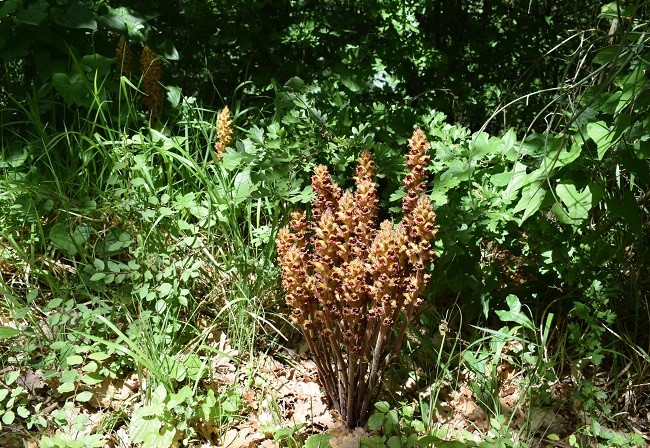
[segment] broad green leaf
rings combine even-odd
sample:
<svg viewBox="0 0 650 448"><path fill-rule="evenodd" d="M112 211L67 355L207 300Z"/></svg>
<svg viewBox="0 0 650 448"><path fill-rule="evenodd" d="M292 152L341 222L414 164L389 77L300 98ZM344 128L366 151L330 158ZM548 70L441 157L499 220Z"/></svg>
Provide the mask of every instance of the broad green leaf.
<svg viewBox="0 0 650 448"><path fill-rule="evenodd" d="M0 156L0 168L16 168L22 165L27 160L28 156L28 151L27 147L24 147L17 142L13 142L7 146L6 150L2 151L2 156Z"/></svg>
<svg viewBox="0 0 650 448"><path fill-rule="evenodd" d="M380 402L375 403L374 407L380 412L385 414L386 413L390 410L390 406L388 402L384 401L380 401Z"/></svg>
<svg viewBox="0 0 650 448"><path fill-rule="evenodd" d="M133 443L143 443L143 447L150 448L167 448L171 447L176 434L176 430L173 426L169 426L159 419L160 416L156 415L152 416L154 418L145 418L139 412L142 408L134 410L129 426L129 432Z"/></svg>
<svg viewBox="0 0 650 448"><path fill-rule="evenodd" d="M473 161L484 159L486 155L490 154L495 155L503 153L506 146L505 142L501 139L497 137L489 137L488 134L483 132L476 137L472 146L470 156Z"/></svg>
<svg viewBox="0 0 650 448"><path fill-rule="evenodd" d="M79 29L84 29L97 30L97 23L95 14L87 5L80 1L72 0L69 4L68 8L64 11L58 8L53 8L51 12L53 18L56 23L65 27Z"/></svg>
<svg viewBox="0 0 650 448"><path fill-rule="evenodd" d="M590 188L586 188L581 191L576 190L575 185L566 183L557 184L556 193L561 200L565 207L564 210L568 218L570 224L577 225L582 221L588 217L588 213L592 206L592 194Z"/></svg>
<svg viewBox="0 0 650 448"><path fill-rule="evenodd" d="M101 383L104 379L104 377L98 373L94 372L89 373L82 376L81 381L90 386L95 385Z"/></svg>
<svg viewBox="0 0 650 448"><path fill-rule="evenodd" d="M182 99L182 91L180 87L174 86L165 86L167 93L166 95L167 99L173 108L177 108L180 104Z"/></svg>
<svg viewBox="0 0 650 448"><path fill-rule="evenodd" d="M89 391L83 391L78 394L75 398L77 402L87 402L93 397L93 393Z"/></svg>
<svg viewBox="0 0 650 448"><path fill-rule="evenodd" d="M10 385L14 383L18 378L20 375L20 371L16 370L9 372L4 379L5 385L9 386Z"/></svg>
<svg viewBox="0 0 650 448"><path fill-rule="evenodd" d="M640 236L643 232L642 224L639 216L640 210L639 204L637 202L634 193L628 190L623 193L622 201L620 198L608 199L607 202L608 209L615 215L623 219L633 232Z"/></svg>
<svg viewBox="0 0 650 448"><path fill-rule="evenodd" d="M527 170L527 167L524 163L516 162L513 167L511 173L511 177L505 190L503 194L504 198L509 198L516 194L527 182L527 178L526 174Z"/></svg>
<svg viewBox="0 0 650 448"><path fill-rule="evenodd" d="M66 255L73 256L77 254L77 248L65 225L58 223L51 228L49 236L50 240L54 246L61 251Z"/></svg>
<svg viewBox="0 0 650 448"><path fill-rule="evenodd" d="M336 436L329 434L317 434L311 436L306 440L305 444L305 448L329 448L330 446L329 441Z"/></svg>
<svg viewBox="0 0 650 448"><path fill-rule="evenodd" d="M285 83L285 87L289 88L295 91L300 91L305 87L305 83L301 78L297 77L292 77Z"/></svg>
<svg viewBox="0 0 650 448"><path fill-rule="evenodd" d="M530 184L522 190L521 198L511 213L515 214L523 210L525 211L519 222L520 226L531 216L539 210L546 196L547 190L541 187L541 180Z"/></svg>
<svg viewBox="0 0 650 448"><path fill-rule="evenodd" d="M6 0L0 7L0 19L5 17L16 12L18 8L22 6L23 0Z"/></svg>
<svg viewBox="0 0 650 448"><path fill-rule="evenodd" d="M171 283L165 282L156 287L160 297L165 297L171 294L173 290L173 286Z"/></svg>
<svg viewBox="0 0 650 448"><path fill-rule="evenodd" d="M102 77L108 74L112 70L114 66L115 60L114 58L108 58L98 54L92 54L83 56L80 62L94 72L96 70L98 77Z"/></svg>
<svg viewBox="0 0 650 448"><path fill-rule="evenodd" d="M445 205L448 201L447 192L455 187L460 184L461 180L457 177L453 176L453 174L448 171L437 178L437 179L434 183L434 187L429 197L432 202L437 206Z"/></svg>
<svg viewBox="0 0 650 448"><path fill-rule="evenodd" d="M598 159L601 161L605 153L613 144L613 134L607 125L602 120L594 123L589 123L587 126L587 133L592 140L596 143L597 147Z"/></svg>
<svg viewBox="0 0 650 448"><path fill-rule="evenodd" d="M82 74L73 72L74 73L66 73L60 72L52 74L52 85L61 95L67 104L90 108L93 102L90 91L87 85L88 82Z"/></svg>
<svg viewBox="0 0 650 448"><path fill-rule="evenodd" d="M79 355L71 355L73 356L69 356L65 359L69 366L70 365L77 365L83 363L83 357Z"/></svg>
<svg viewBox="0 0 650 448"><path fill-rule="evenodd" d="M2 417L2 422L7 425L11 425L14 422L15 418L15 413L11 410L7 410Z"/></svg>
<svg viewBox="0 0 650 448"><path fill-rule="evenodd" d="M621 46L613 46L611 47L607 47L602 49L597 52L592 61L594 64L603 65L611 62L621 54Z"/></svg>
<svg viewBox="0 0 650 448"><path fill-rule="evenodd" d="M345 87L346 87L351 91L356 93L357 92L361 91L363 86L353 77L345 76L341 77L341 81Z"/></svg>
<svg viewBox="0 0 650 448"><path fill-rule="evenodd" d="M93 352L95 353L90 353L88 356L89 359L94 360L101 361L109 358L111 356L110 355L104 352Z"/></svg>
<svg viewBox="0 0 650 448"><path fill-rule="evenodd" d="M165 38L164 40L155 46L156 53L164 58L169 61L175 60L179 60L179 53L173 42L169 38Z"/></svg>
<svg viewBox="0 0 650 448"><path fill-rule="evenodd" d="M112 8L109 6L105 6L109 9L107 14L98 18L98 21L103 24L110 30L122 35L128 35L129 38L140 42L145 42L150 28L146 20L131 9L127 7Z"/></svg>
<svg viewBox="0 0 650 448"><path fill-rule="evenodd" d="M180 404L184 403L188 398L192 397L193 394L191 386L186 385L180 390L176 393L170 395L169 401L167 403L167 408L171 410L172 409Z"/></svg>
<svg viewBox="0 0 650 448"><path fill-rule="evenodd" d="M18 23L22 23L30 25L40 25L48 15L49 3L45 0L35 0L37 1L30 2L27 8L17 11L15 18Z"/></svg>
<svg viewBox="0 0 650 448"><path fill-rule="evenodd" d="M535 330L535 326L531 320L521 311L521 305L517 296L511 294L506 297L506 302L510 310L496 310L495 312L503 322L515 322L527 328Z"/></svg>
<svg viewBox="0 0 650 448"><path fill-rule="evenodd" d="M57 389L58 392L62 394L65 393L74 391L76 389L76 385L73 383L62 383Z"/></svg>
<svg viewBox="0 0 650 448"><path fill-rule="evenodd" d="M385 419L384 414L380 413L376 413L371 415L367 422L368 426L368 427L371 431L375 431L379 429L383 426Z"/></svg>
<svg viewBox="0 0 650 448"><path fill-rule="evenodd" d="M394 435L389 438L387 442L387 446L390 448L403 448L401 440L401 436Z"/></svg>
<svg viewBox="0 0 650 448"><path fill-rule="evenodd" d="M16 408L16 413L22 418L28 418L30 414L30 411L26 407L21 405Z"/></svg>
<svg viewBox="0 0 650 448"><path fill-rule="evenodd" d="M6 326L0 326L0 340L8 338L21 334L20 330L18 330L14 328Z"/></svg>
<svg viewBox="0 0 650 448"><path fill-rule="evenodd" d="M90 281L96 282L105 278L106 276L107 275L101 272L97 272L90 277Z"/></svg>

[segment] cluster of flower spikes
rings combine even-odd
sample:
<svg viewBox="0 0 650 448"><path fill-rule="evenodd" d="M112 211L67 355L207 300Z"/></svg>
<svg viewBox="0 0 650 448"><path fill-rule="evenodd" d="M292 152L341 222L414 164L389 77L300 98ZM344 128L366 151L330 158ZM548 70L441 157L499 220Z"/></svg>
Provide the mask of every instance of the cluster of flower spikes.
<svg viewBox="0 0 650 448"><path fill-rule="evenodd" d="M350 344L351 351L369 357L373 356L373 348L385 344L402 311L409 319L413 309L422 301L419 297L430 277L423 271L433 256L430 242L435 236L435 215L430 201L424 193L429 158L426 154L429 148L424 133L418 128L409 141L410 152L407 157L407 173L404 185L407 194L403 201L404 218L396 227L389 221L385 221L376 229L377 206L376 187L374 182L375 166L368 151L362 153L355 178L356 192L343 191L333 182L325 166L316 167L312 181L312 188L316 195L312 202L311 229L304 211L294 212L289 226L281 230L277 241L279 258L287 302L293 310L292 320L303 330L308 340L329 341L333 344Z"/></svg>
<svg viewBox="0 0 650 448"><path fill-rule="evenodd" d="M152 126L156 122L161 110L163 97L162 96L162 87L161 83L162 77L161 59L146 45L145 45L141 54L140 61L140 68L143 76L142 85L142 90L146 95L143 99L143 103L149 112L149 119Z"/></svg>
<svg viewBox="0 0 650 448"><path fill-rule="evenodd" d="M233 123L229 109L226 105L222 110L216 122L217 124L217 140L214 145L216 157L221 160L223 154L226 150L226 148L232 144L234 140L232 135L233 133Z"/></svg>

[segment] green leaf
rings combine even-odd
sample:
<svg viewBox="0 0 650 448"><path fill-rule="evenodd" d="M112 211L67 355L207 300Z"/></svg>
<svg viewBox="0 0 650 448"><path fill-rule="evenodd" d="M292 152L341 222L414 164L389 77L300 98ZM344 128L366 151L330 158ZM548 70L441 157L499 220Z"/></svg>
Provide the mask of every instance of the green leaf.
<svg viewBox="0 0 650 448"><path fill-rule="evenodd" d="M28 418L30 414L30 411L24 406L18 406L16 410L16 413L22 418Z"/></svg>
<svg viewBox="0 0 650 448"><path fill-rule="evenodd" d="M593 123L589 123L587 126L587 135L596 143L597 147L598 159L601 161L605 153L613 144L613 134L603 120Z"/></svg>
<svg viewBox="0 0 650 448"><path fill-rule="evenodd" d="M356 93L357 92L361 91L363 86L353 77L349 77L345 76L341 78L341 81L345 87L346 87L351 91Z"/></svg>
<svg viewBox="0 0 650 448"><path fill-rule="evenodd" d="M454 176L452 172L447 171L440 175L434 185L432 192L429 196L430 200L437 206L445 205L448 201L447 192L451 189L459 185L461 181L458 177Z"/></svg>
<svg viewBox="0 0 650 448"><path fill-rule="evenodd" d="M390 406L388 402L384 401L380 401L380 402L375 403L374 407L380 412L385 414L386 413L390 410Z"/></svg>
<svg viewBox="0 0 650 448"><path fill-rule="evenodd" d="M8 338L21 334L21 331L11 327L5 326L0 326L0 340Z"/></svg>
<svg viewBox="0 0 650 448"><path fill-rule="evenodd" d="M155 415L151 418L145 418L138 412L143 408L139 408L134 412L129 425L129 430L132 442L139 443L143 443L143 447L150 448L168 448L172 446L176 433L176 429L172 426L165 424L160 420L159 416Z"/></svg>
<svg viewBox="0 0 650 448"><path fill-rule="evenodd" d="M15 413L11 410L7 410L2 417L2 422L7 425L11 425L14 422L15 418Z"/></svg>
<svg viewBox="0 0 650 448"><path fill-rule="evenodd" d="M520 226L531 216L539 210L546 196L547 190L540 187L541 181L537 181L532 183L523 189L520 201L517 204L513 210L513 215L524 209L524 213L519 223Z"/></svg>
<svg viewBox="0 0 650 448"><path fill-rule="evenodd" d="M89 68L92 72L96 72L98 77L104 77L113 69L115 58L108 58L98 54L90 54L82 57L80 63Z"/></svg>
<svg viewBox="0 0 650 448"><path fill-rule="evenodd" d="M588 213L592 206L592 194L590 188L588 187L579 192L573 184L565 183L561 183L556 186L556 193L563 203L565 207L564 211L568 217L568 223L576 225L588 217Z"/></svg>
<svg viewBox="0 0 650 448"><path fill-rule="evenodd" d="M45 19L48 15L48 11L49 5L46 0L35 0L37 1L30 2L29 6L25 9L18 11L15 18L18 23L22 23L30 25L40 25Z"/></svg>
<svg viewBox="0 0 650 448"><path fill-rule="evenodd" d="M390 437L387 442L387 446L390 448L403 448L402 444L401 439L399 436L395 435L391 437Z"/></svg>
<svg viewBox="0 0 650 448"><path fill-rule="evenodd" d="M83 391L78 394L75 398L77 402L87 402L93 397L93 393L89 391Z"/></svg>
<svg viewBox="0 0 650 448"><path fill-rule="evenodd" d="M156 287L160 297L165 297L169 295L170 295L173 290L173 286L171 283L165 282Z"/></svg>
<svg viewBox="0 0 650 448"><path fill-rule="evenodd" d="M317 434L309 437L306 441L304 447L307 448L329 448L330 446L329 441L335 437L334 435L330 434Z"/></svg>
<svg viewBox="0 0 650 448"><path fill-rule="evenodd" d="M607 199L607 208L615 215L623 219L630 228L633 231L638 235L642 235L643 231L641 220L639 214L640 212L638 203L633 192L629 190L624 190L622 201L620 198Z"/></svg>
<svg viewBox="0 0 650 448"><path fill-rule="evenodd" d="M383 413L374 413L376 414L372 414L368 420L368 427L371 431L375 431L380 429L383 426L385 418Z"/></svg>
<svg viewBox="0 0 650 448"><path fill-rule="evenodd" d="M12 384L17 380L20 375L20 371L16 370L8 373L7 374L4 380L6 385L8 386Z"/></svg>
<svg viewBox="0 0 650 448"><path fill-rule="evenodd" d="M611 47L607 47L602 49L598 51L594 57L592 63L600 65L604 65L611 62L621 54L621 47L617 46L613 46Z"/></svg>
<svg viewBox="0 0 650 448"><path fill-rule="evenodd" d="M519 300L517 296L511 294L506 297L506 302L509 308L509 311L499 310L494 311L499 317L501 321L506 322L514 322L519 324L527 328L534 330L535 326L531 320L521 311L521 305Z"/></svg>
<svg viewBox="0 0 650 448"><path fill-rule="evenodd" d="M0 7L0 19L5 17L16 12L20 6L22 7L23 0L6 0Z"/></svg>
<svg viewBox="0 0 650 448"><path fill-rule="evenodd" d="M77 254L77 248L74 243L74 241L68 232L67 228L64 224L56 223L50 231L49 237L53 245L58 249L65 254L69 256L73 256Z"/></svg>
<svg viewBox="0 0 650 448"><path fill-rule="evenodd" d="M72 0L65 12L57 8L53 8L52 15L55 22L65 27L77 29L84 29L97 30L97 23L95 14L87 5L79 1Z"/></svg>
<svg viewBox="0 0 650 448"><path fill-rule="evenodd" d="M91 372L89 373L84 375L81 379L82 382L90 386L95 385L100 383L104 380L103 376L96 372Z"/></svg>
<svg viewBox="0 0 650 448"><path fill-rule="evenodd" d="M167 91L167 99L173 108L177 108L180 104L182 99L182 91L180 87L174 86L164 86Z"/></svg>
<svg viewBox="0 0 650 448"><path fill-rule="evenodd" d="M140 42L145 42L150 27L145 19L129 8L125 7L112 8L107 5L108 13L97 20L110 30L122 35L129 36L129 38Z"/></svg>
<svg viewBox="0 0 650 448"><path fill-rule="evenodd" d="M82 74L73 72L74 73L70 73L59 72L52 75L52 85L61 95L67 104L88 108L92 105L93 99L87 85L88 82Z"/></svg>
<svg viewBox="0 0 650 448"><path fill-rule="evenodd" d="M171 394L169 400L167 404L167 408L171 410L172 409L180 404L184 403L188 398L192 397L193 393L191 386L186 385L177 393Z"/></svg>
<svg viewBox="0 0 650 448"><path fill-rule="evenodd" d="M78 355L71 355L73 356L69 356L65 359L69 366L70 365L77 365L83 363L83 357Z"/></svg>
<svg viewBox="0 0 650 448"><path fill-rule="evenodd" d="M109 354L102 352L93 352L95 353L90 353L88 356L89 359L98 361L102 361L109 358L110 356Z"/></svg>
<svg viewBox="0 0 650 448"><path fill-rule="evenodd" d="M62 394L74 391L76 387L74 383L62 383L57 389L58 392Z"/></svg>
<svg viewBox="0 0 650 448"><path fill-rule="evenodd" d="M11 142L3 152L3 156L0 156L0 168L16 168L20 166L27 160L28 156L28 151L27 147L24 147L16 142Z"/></svg>
<svg viewBox="0 0 650 448"><path fill-rule="evenodd" d="M155 46L156 53L166 59L170 61L179 59L179 53L174 44L169 38L165 38L164 40Z"/></svg>

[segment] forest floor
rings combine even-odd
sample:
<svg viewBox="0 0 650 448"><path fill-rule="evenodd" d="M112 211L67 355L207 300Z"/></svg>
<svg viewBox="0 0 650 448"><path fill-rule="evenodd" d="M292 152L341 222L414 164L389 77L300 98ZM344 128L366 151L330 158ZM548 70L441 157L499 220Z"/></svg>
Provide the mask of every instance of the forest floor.
<svg viewBox="0 0 650 448"><path fill-rule="evenodd" d="M237 417L220 423L204 421L196 427L197 433L195 440L189 440L189 446L205 448L214 447L244 448L261 447L300 447L310 435L326 433L333 435L329 442L330 447L359 448L362 439L369 440L375 433L367 428L347 429L336 412L330 411L319 383L315 363L310 359L305 343L298 342L274 355L261 354L255 361L255 369L238 364L238 352L231 347L225 335L219 332L211 340L216 350L225 355L212 358L212 375L206 387L216 391L231 388L239 392L241 401ZM106 378L100 383L89 388L94 398L81 406L65 407L69 395L56 392L60 383L57 378L45 378L41 370L21 370L16 384L28 391L30 403L40 403L40 414L46 416L56 411L65 410L71 423L78 414L87 414L87 424L76 435L100 432L110 419L112 428L103 446L107 448L124 448L133 446L128 425L129 414L144 403L146 380L136 372L117 378ZM565 447L575 446L576 439L569 439L582 426L590 424L574 412L572 379L567 377L549 387L551 403L531 409L521 382L526 374L509 363L505 354L497 367L499 412L505 419L505 425L498 432L508 431L527 441L528 446ZM471 388L472 374L461 368L456 387L445 386L436 391L421 381L392 379L388 388L394 395L386 399L401 402L436 402L428 425L451 440L466 442L480 442L495 434L495 419L488 415ZM12 425L4 425L0 435L0 447L38 447L40 434L28 431L22 422L17 421ZM649 419L647 415L628 419L618 428L606 428L619 433L623 439L631 432L638 432L648 442ZM582 443L578 446L601 446ZM176 440L173 446L180 446L180 440Z"/></svg>

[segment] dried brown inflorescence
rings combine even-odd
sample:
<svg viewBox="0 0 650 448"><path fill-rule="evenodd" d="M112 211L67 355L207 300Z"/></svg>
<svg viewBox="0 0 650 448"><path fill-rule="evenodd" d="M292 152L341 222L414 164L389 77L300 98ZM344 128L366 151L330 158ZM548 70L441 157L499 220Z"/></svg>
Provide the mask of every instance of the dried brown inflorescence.
<svg viewBox="0 0 650 448"><path fill-rule="evenodd" d="M121 36L116 49L116 56L117 72L119 73L119 77L123 76L130 80L132 73L131 67L132 61L132 54L129 46L124 36Z"/></svg>
<svg viewBox="0 0 650 448"><path fill-rule="evenodd" d="M292 309L292 320L302 331L312 352L327 395L348 426L353 427L364 423L371 403L376 399L380 390L381 377L396 355L429 277L424 271L433 258L431 243L435 236L435 215L430 201L425 194L429 144L419 128L409 141L410 152L407 157L406 196L403 203L404 217L396 227L388 219L377 226L376 168L368 150L361 154L355 178L356 190L343 192L332 180L325 165L316 167L312 181L312 188L316 195L312 202L312 217L310 225L305 212L294 212L289 226L280 231L277 242L287 303Z"/></svg>
<svg viewBox="0 0 650 448"><path fill-rule="evenodd" d="M230 113L229 108L225 106L217 119L217 136L218 138L214 145L216 156L220 161L223 154L228 146L232 144L234 140L232 135L233 133L233 122Z"/></svg>
<svg viewBox="0 0 650 448"><path fill-rule="evenodd" d="M141 89L146 94L142 102L149 112L149 118L151 126L155 124L161 112L162 102L163 98L162 93L162 87L161 83L162 75L161 60L146 44L141 54L140 61L140 66L143 77Z"/></svg>

